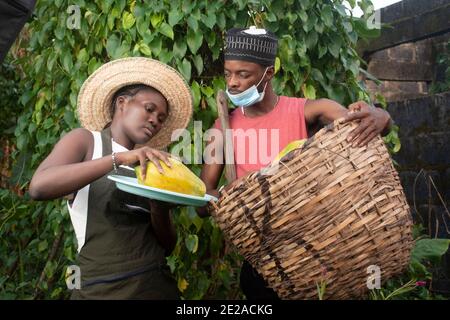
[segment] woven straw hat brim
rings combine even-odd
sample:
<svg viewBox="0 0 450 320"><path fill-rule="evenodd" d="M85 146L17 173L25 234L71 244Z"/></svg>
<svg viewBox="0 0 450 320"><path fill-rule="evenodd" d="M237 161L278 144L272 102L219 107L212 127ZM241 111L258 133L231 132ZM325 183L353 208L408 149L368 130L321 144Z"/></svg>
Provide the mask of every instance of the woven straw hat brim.
<svg viewBox="0 0 450 320"><path fill-rule="evenodd" d="M133 84L144 84L152 87L159 91L167 100L169 107L168 116L160 131L150 139L147 145L153 148L162 149L171 144L174 130L186 128L191 118L193 110L193 101L190 88L180 73L171 67L156 60L142 57L132 57L115 60L105 64L95 71L84 83L80 91L78 98L77 110L79 121L84 128L95 131L101 131L107 123L112 120L111 108L111 101L114 94L122 87ZM174 135L173 140L177 140L180 135Z"/></svg>

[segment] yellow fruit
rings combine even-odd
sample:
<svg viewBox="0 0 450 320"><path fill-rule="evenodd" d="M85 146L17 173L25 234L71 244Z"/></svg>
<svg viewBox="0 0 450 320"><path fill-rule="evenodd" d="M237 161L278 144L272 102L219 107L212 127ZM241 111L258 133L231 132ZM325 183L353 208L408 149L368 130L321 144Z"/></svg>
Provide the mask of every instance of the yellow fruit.
<svg viewBox="0 0 450 320"><path fill-rule="evenodd" d="M279 160L289 153L289 152L302 146L306 141L306 139L301 139L303 140L296 140L289 143L275 158L272 162L272 164L279 162Z"/></svg>
<svg viewBox="0 0 450 320"><path fill-rule="evenodd" d="M180 292L184 292L187 288L189 284L187 280L183 278L179 278L178 283L178 290L179 288Z"/></svg>
<svg viewBox="0 0 450 320"><path fill-rule="evenodd" d="M147 163L147 169L145 181L143 181L141 173L141 167L139 166L135 167L136 175L139 183L151 187L172 191L180 193L203 197L206 192L206 187L202 180L199 178L182 163L178 160L170 158L171 168L161 161L160 162L165 174L161 174L152 162Z"/></svg>

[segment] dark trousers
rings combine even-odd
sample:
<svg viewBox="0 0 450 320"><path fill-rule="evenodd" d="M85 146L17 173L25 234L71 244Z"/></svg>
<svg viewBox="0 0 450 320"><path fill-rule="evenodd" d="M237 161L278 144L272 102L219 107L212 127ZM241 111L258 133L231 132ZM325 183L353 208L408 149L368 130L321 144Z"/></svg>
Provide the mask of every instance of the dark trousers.
<svg viewBox="0 0 450 320"><path fill-rule="evenodd" d="M240 277L240 285L243 292L248 300L279 300L279 298L273 289L267 286L266 282L263 278L248 262L244 260L241 270Z"/></svg>
<svg viewBox="0 0 450 320"><path fill-rule="evenodd" d="M154 269L131 277L116 281L94 284L80 290L73 290L71 300L179 300L179 293L175 281L171 278L169 270Z"/></svg>

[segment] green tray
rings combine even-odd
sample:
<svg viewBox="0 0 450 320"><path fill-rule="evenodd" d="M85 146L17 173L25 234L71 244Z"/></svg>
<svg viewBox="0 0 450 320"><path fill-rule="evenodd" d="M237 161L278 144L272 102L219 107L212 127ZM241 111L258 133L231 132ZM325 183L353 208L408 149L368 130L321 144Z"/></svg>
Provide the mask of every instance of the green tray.
<svg viewBox="0 0 450 320"><path fill-rule="evenodd" d="M176 204L192 206L204 206L211 200L216 201L219 200L215 197L207 194L203 197L195 196L151 187L146 186L138 183L137 179L130 177L118 175L109 175L108 178L116 183L117 188L125 192L141 196L152 199Z"/></svg>

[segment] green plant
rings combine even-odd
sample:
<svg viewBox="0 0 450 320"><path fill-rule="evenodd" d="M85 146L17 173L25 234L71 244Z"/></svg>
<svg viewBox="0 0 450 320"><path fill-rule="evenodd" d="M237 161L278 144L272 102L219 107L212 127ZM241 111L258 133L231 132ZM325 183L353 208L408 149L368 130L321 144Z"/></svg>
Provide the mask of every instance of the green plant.
<svg viewBox="0 0 450 320"><path fill-rule="evenodd" d="M9 299L61 298L67 292L61 270L66 266L74 263L75 255L72 226L68 220L68 213L65 207L58 202L39 203L30 201L27 197L22 198L9 190L0 189L0 264L1 268L0 279L0 299Z"/></svg>
<svg viewBox="0 0 450 320"><path fill-rule="evenodd" d="M394 299L403 300L424 299L422 300L437 299L444 299L443 297L434 294L429 291L427 285L432 281L432 270L439 262L441 258L449 248L450 243L450 239L431 239L427 236L423 234L424 228L420 225L416 225L414 228L415 244L411 254L410 262L407 270L401 276L388 280L383 286L383 288L371 290L369 294L369 299L374 300L389 300Z"/></svg>
<svg viewBox="0 0 450 320"><path fill-rule="evenodd" d="M17 103L19 96L19 90L18 86L19 78L15 69L15 67L8 58L4 63L0 65L0 88L3 88L0 91L0 101L2 101L2 115L0 118L0 136L3 138L10 138L13 136L15 123L16 123L17 109L19 107Z"/></svg>
<svg viewBox="0 0 450 320"><path fill-rule="evenodd" d="M434 94L449 91L450 89L450 41L448 41L445 48L445 51L439 54L436 60L437 67L442 69L444 72L442 79L439 80L432 83L430 87L430 93Z"/></svg>
<svg viewBox="0 0 450 320"><path fill-rule="evenodd" d="M25 191L36 168L63 134L78 126L75 112L77 96L83 81L102 64L110 60L130 56L144 56L158 59L178 69L190 84L194 100L194 120L202 121L201 131L208 129L217 117L215 93L219 89L224 89L222 51L224 31L232 27L255 25L267 27L280 37L279 53L276 65L277 75L274 82L277 93L312 98L328 97L346 105L360 99L369 99L365 88L357 78L363 63L354 48L359 38L377 36L377 30L368 29L365 19L348 16L342 0L263 0L197 1L165 0L148 2L131 0L106 1L64 0L42 0L37 4L32 21L27 26L30 36L25 55L13 61L23 68L24 76L19 85L20 99L16 98L12 92L5 94L21 108L11 108L17 120L13 140L16 146L11 185ZM65 267L75 261L75 243L64 201L32 202L26 197L19 197L10 190L1 190L1 202L0 257L0 297L5 298L64 298L68 296L64 281ZM192 208L184 208L174 213L178 236L177 246L167 262L177 280L184 299L213 298L237 298L241 296L237 283L239 264L242 258L225 245L222 233L212 219L200 219ZM189 128L193 142L198 130L192 122ZM191 169L198 174L201 165L190 165ZM360 5L365 11L370 1L362 1ZM356 6L356 0L349 0L352 7ZM196 150L191 145L190 150L193 156ZM79 12L70 10L73 5Z"/></svg>
<svg viewBox="0 0 450 320"><path fill-rule="evenodd" d="M316 281L316 285L318 297L319 300L323 300L326 292L326 288L327 284L325 280L323 280L319 282L321 283L317 283Z"/></svg>

